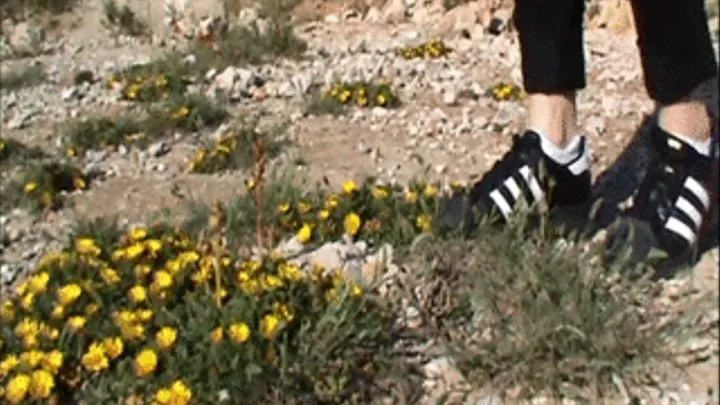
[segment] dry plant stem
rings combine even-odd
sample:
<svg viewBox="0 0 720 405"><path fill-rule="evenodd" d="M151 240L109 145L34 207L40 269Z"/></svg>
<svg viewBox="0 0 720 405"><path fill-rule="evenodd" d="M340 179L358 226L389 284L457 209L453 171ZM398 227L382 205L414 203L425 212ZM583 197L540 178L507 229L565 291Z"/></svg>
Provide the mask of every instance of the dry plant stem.
<svg viewBox="0 0 720 405"><path fill-rule="evenodd" d="M215 282L215 297L216 305L220 308L222 298L221 293L222 289L221 278L221 265L220 265L225 245L225 237L224 237L226 221L226 213L225 208L220 201L216 201L213 205L213 212L210 218L210 227L211 232L214 237L210 240L210 245L213 252L213 266Z"/></svg>
<svg viewBox="0 0 720 405"><path fill-rule="evenodd" d="M265 245L264 232L264 178L267 160L264 146L261 141L256 139L253 143L255 189L255 195L257 211L256 216L256 232L257 244L260 249L263 249Z"/></svg>

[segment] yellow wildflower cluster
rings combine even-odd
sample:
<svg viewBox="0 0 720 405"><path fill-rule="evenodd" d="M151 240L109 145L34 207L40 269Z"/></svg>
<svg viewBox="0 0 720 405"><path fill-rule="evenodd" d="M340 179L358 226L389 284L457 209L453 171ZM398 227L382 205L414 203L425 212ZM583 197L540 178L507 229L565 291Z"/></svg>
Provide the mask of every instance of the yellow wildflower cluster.
<svg viewBox="0 0 720 405"><path fill-rule="evenodd" d="M396 51L398 55L405 59L417 59L421 58L428 59L433 59L447 56L453 51L443 41L435 39L418 45L401 48Z"/></svg>
<svg viewBox="0 0 720 405"><path fill-rule="evenodd" d="M289 361L288 343L299 333L322 317L322 312L331 305L351 301L356 305L370 305L358 284L346 279L341 271L304 270L276 254L265 257L238 257L208 241L196 239L177 229L157 224L153 227L136 226L121 234L77 237L66 249L48 253L39 262L34 273L16 287L10 298L0 302L0 403L18 404L33 400L66 401L69 392L88 403L102 403L119 398L134 398L146 404L187 404L199 398L216 398L218 386L236 384L240 396L246 384L237 384L246 374L227 364L241 364L244 371L250 367L273 376L278 375L277 367ZM370 309L359 312L377 318ZM91 378L93 384L81 384Z"/></svg>
<svg viewBox="0 0 720 405"><path fill-rule="evenodd" d="M432 232L432 218L437 209L439 201L439 189L437 184L427 183L414 183L407 187L378 184L370 178L360 185L351 178L343 182L341 192L318 196L316 200L303 199L293 202L283 202L276 207L277 220L281 229L294 231L298 240L303 243L336 239L345 234L368 241L412 239L419 232Z"/></svg>
<svg viewBox="0 0 720 405"><path fill-rule="evenodd" d="M344 83L340 82L333 85L324 95L325 99L333 100L343 105L354 104L360 107L372 107L376 106L387 107L393 107L399 105L399 99L387 83L382 83L378 84L363 82Z"/></svg>
<svg viewBox="0 0 720 405"><path fill-rule="evenodd" d="M492 97L498 101L524 99L524 93L522 89L517 85L510 83L501 82L495 85L489 89L488 95Z"/></svg>
<svg viewBox="0 0 720 405"><path fill-rule="evenodd" d="M142 72L142 66L131 71L113 74L107 81L108 87L113 88L120 89L123 99L130 101L145 102L154 102L166 99L173 94L180 94L184 93L186 85L185 81L181 78L168 74L151 74Z"/></svg>
<svg viewBox="0 0 720 405"><path fill-rule="evenodd" d="M89 180L79 168L68 164L54 163L48 163L28 172L24 177L19 185L24 201L28 202L30 208L40 210L55 209L61 207L63 203L63 192L71 192L75 190L85 190L88 186Z"/></svg>
<svg viewBox="0 0 720 405"><path fill-rule="evenodd" d="M215 173L231 168L233 161L233 155L242 139L238 134L231 132L218 139L212 147L201 147L197 150L194 158L191 162L189 168L191 172L198 173Z"/></svg>

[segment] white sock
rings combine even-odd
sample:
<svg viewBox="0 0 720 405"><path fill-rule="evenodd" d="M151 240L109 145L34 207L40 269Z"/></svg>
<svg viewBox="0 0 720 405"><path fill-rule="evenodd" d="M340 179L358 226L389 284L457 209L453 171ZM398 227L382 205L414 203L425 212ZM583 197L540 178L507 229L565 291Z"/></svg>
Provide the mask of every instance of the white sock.
<svg viewBox="0 0 720 405"><path fill-rule="evenodd" d="M679 139L694 149L699 153L704 156L710 156L711 148L711 138L701 141L696 138L670 131L666 129L661 127L662 130L671 135Z"/></svg>
<svg viewBox="0 0 720 405"><path fill-rule="evenodd" d="M543 131L529 127L528 129L537 133L540 137L541 143L540 141L541 148L546 156L547 156L557 163L565 165L578 158L581 153L581 141L582 137L578 135L572 137L565 147L560 147L547 136Z"/></svg>

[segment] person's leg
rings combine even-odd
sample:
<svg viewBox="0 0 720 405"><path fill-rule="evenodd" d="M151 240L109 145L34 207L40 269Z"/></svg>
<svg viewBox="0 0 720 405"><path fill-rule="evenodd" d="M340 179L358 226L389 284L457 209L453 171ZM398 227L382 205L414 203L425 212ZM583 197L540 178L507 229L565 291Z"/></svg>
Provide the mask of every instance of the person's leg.
<svg viewBox="0 0 720 405"><path fill-rule="evenodd" d="M543 134L557 146L562 147L577 133L576 92L586 86L584 53L583 52L583 25L584 0L517 0L514 11L514 24L518 30L520 47L524 89L528 95L527 102L528 113L527 127Z"/></svg>
<svg viewBox="0 0 720 405"><path fill-rule="evenodd" d="M473 228L477 219L494 211L501 223L511 219L523 202L529 205L539 204L553 208L580 204L590 197L590 181L589 154L584 137L579 136L576 123L575 92L585 87L585 70L582 29L584 8L584 0L516 0L513 18L519 37L524 87L528 97L527 131L521 136L516 136L511 151L497 162L467 193L458 193L448 200L442 212L440 227L454 229L460 226Z"/></svg>
<svg viewBox="0 0 720 405"><path fill-rule="evenodd" d="M711 41L703 0L666 1L646 0L633 0L632 4L638 32L638 41L648 94L659 104L658 120L652 127L652 139L660 158L651 165L638 193L629 217L641 220L637 225L650 230L631 243L614 237L613 245L642 246L645 251L650 244L667 252L671 261L691 259L701 233L709 218L716 200L717 185L713 184L716 158L711 147L711 120L703 98L697 96L696 89L717 77L718 67Z"/></svg>
<svg viewBox="0 0 720 405"><path fill-rule="evenodd" d="M715 57L704 7L705 0L693 0L662 2L650 0L632 0L632 5L638 33L638 41L648 94L659 104L659 126L672 133L681 135L693 141L706 142L710 136L710 120L703 100L693 94L696 89L718 76L718 66Z"/></svg>

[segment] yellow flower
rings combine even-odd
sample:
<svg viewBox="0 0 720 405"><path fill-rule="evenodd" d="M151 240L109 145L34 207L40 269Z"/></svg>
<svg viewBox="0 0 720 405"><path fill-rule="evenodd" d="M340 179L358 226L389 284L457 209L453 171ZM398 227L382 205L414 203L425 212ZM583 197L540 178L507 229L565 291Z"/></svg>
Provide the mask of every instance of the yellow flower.
<svg viewBox="0 0 720 405"><path fill-rule="evenodd" d="M362 286L357 283L352 283L351 286L351 295L357 297L363 294L363 290Z"/></svg>
<svg viewBox="0 0 720 405"><path fill-rule="evenodd" d="M186 386L183 382L178 380L171 385L171 390L172 394L170 403L174 405L187 405L190 401L192 397L192 392L190 388Z"/></svg>
<svg viewBox="0 0 720 405"><path fill-rule="evenodd" d="M60 305L65 306L70 305L78 299L82 293L82 288L78 285L73 283L64 286L59 289L57 293L57 297Z"/></svg>
<svg viewBox="0 0 720 405"><path fill-rule="evenodd" d="M20 364L20 360L18 359L16 355L8 355L4 360L0 362L0 378L7 376L12 370Z"/></svg>
<svg viewBox="0 0 720 405"><path fill-rule="evenodd" d="M88 370L94 372L98 372L103 370L109 367L109 362L106 356L104 348L101 343L94 342L90 346L88 350L82 357L81 361L84 367Z"/></svg>
<svg viewBox="0 0 720 405"><path fill-rule="evenodd" d="M294 319L294 312L287 303L275 303L273 306L273 311L287 321L290 322Z"/></svg>
<svg viewBox="0 0 720 405"><path fill-rule="evenodd" d="M151 319L153 315L153 311L148 309L144 310L138 311L137 315L140 320L145 322L150 320Z"/></svg>
<svg viewBox="0 0 720 405"><path fill-rule="evenodd" d="M433 197L437 195L438 191L437 187L435 185L431 184L426 184L425 188L424 189L424 195L427 197Z"/></svg>
<svg viewBox="0 0 720 405"><path fill-rule="evenodd" d="M357 190L357 185L354 180L350 179L346 180L342 183L342 189L344 193L349 194Z"/></svg>
<svg viewBox="0 0 720 405"><path fill-rule="evenodd" d="M265 338L270 339L274 337L280 325L281 320L277 315L269 314L264 316L261 322L260 328L262 334Z"/></svg>
<svg viewBox="0 0 720 405"><path fill-rule="evenodd" d="M128 293L131 300L135 303L140 303L146 300L147 298L147 293L146 288L140 285L136 285L130 289Z"/></svg>
<svg viewBox="0 0 720 405"><path fill-rule="evenodd" d="M217 343L222 340L223 336L223 331L222 327L216 327L211 333L211 339L213 343Z"/></svg>
<svg viewBox="0 0 720 405"><path fill-rule="evenodd" d="M172 393L169 389L165 388L160 388L156 393L155 397L155 401L160 404L165 405L170 403L172 397Z"/></svg>
<svg viewBox="0 0 720 405"><path fill-rule="evenodd" d="M152 349L146 348L141 351L137 356L135 360L135 366L137 374L141 376L145 376L151 373L156 369L158 360L157 355Z"/></svg>
<svg viewBox="0 0 720 405"><path fill-rule="evenodd" d="M427 214L421 214L416 220L416 224L418 228L419 228L424 232L430 232L432 229L432 221L431 217Z"/></svg>
<svg viewBox="0 0 720 405"><path fill-rule="evenodd" d="M87 184L84 178L80 177L75 177L73 180L73 185L75 189L80 190L84 190L87 188Z"/></svg>
<svg viewBox="0 0 720 405"><path fill-rule="evenodd" d="M177 119L183 118L189 115L190 113L190 109L186 106L182 106L176 111L172 113L172 118Z"/></svg>
<svg viewBox="0 0 720 405"><path fill-rule="evenodd" d="M347 214L344 220L344 228L346 233L352 236L355 236L359 230L361 225L361 220L358 214L354 212L349 212L351 213Z"/></svg>
<svg viewBox="0 0 720 405"><path fill-rule="evenodd" d="M323 209L318 212L318 218L322 220L325 220L329 218L330 214L329 210L325 209Z"/></svg>
<svg viewBox="0 0 720 405"><path fill-rule="evenodd" d="M330 194L327 199L325 205L327 209L331 210L335 208L339 205L340 199L340 197L336 194Z"/></svg>
<svg viewBox="0 0 720 405"><path fill-rule="evenodd" d="M52 319L60 319L63 317L64 313L64 307L61 305L55 305L52 311L51 315Z"/></svg>
<svg viewBox="0 0 720 405"><path fill-rule="evenodd" d="M308 213L312 209L312 205L311 204L304 201L299 201L297 204L297 209L300 214L304 214Z"/></svg>
<svg viewBox="0 0 720 405"><path fill-rule="evenodd" d="M174 328L170 327L164 327L159 331L157 332L156 337L156 342L158 346L162 349L168 349L173 345L176 340L177 336L177 332Z"/></svg>
<svg viewBox="0 0 720 405"><path fill-rule="evenodd" d="M172 276L167 271L161 270L155 273L154 286L160 289L166 289L172 285Z"/></svg>
<svg viewBox="0 0 720 405"><path fill-rule="evenodd" d="M277 205L277 212L281 214L284 213L288 212L290 208L290 204L289 202L285 202Z"/></svg>
<svg viewBox="0 0 720 405"><path fill-rule="evenodd" d="M248 325L244 323L235 323L230 326L229 331L230 336L232 340L238 343L242 343L246 342L249 338L251 333L250 329Z"/></svg>
<svg viewBox="0 0 720 405"><path fill-rule="evenodd" d="M41 272L30 278L28 286L28 292L33 293L33 294L42 292L46 290L50 277L48 272Z"/></svg>
<svg viewBox="0 0 720 405"><path fill-rule="evenodd" d="M25 294L28 289L28 285L29 281L27 279L26 281L20 282L15 288L15 292L17 295L21 295Z"/></svg>
<svg viewBox="0 0 720 405"><path fill-rule="evenodd" d="M23 338L23 344L26 349L31 349L37 346L38 342L38 338L37 335L28 335Z"/></svg>
<svg viewBox="0 0 720 405"><path fill-rule="evenodd" d="M418 198L418 196L416 192L412 191L408 191L405 196L406 202L411 204L416 202Z"/></svg>
<svg viewBox="0 0 720 405"><path fill-rule="evenodd" d="M145 243L148 249L152 254L156 254L158 252L162 249L162 243L160 240L156 239L150 239L145 241Z"/></svg>
<svg viewBox="0 0 720 405"><path fill-rule="evenodd" d="M270 274L271 275L266 275L263 280L263 287L269 290L280 288L284 286L284 282L283 281L280 277Z"/></svg>
<svg viewBox="0 0 720 405"><path fill-rule="evenodd" d="M55 386L55 382L52 374L45 370L37 370L32 373L32 380L30 388L30 392L31 396L35 399L46 399L51 395L52 391Z"/></svg>
<svg viewBox="0 0 720 405"><path fill-rule="evenodd" d="M87 255L92 256L97 256L101 253L101 249L97 246L95 241L91 238L81 238L75 241L75 249L78 253Z"/></svg>
<svg viewBox="0 0 720 405"><path fill-rule="evenodd" d="M6 300L1 304L0 305L0 318L1 318L7 321L12 321L15 317L15 312L13 304L10 300Z"/></svg>
<svg viewBox="0 0 720 405"><path fill-rule="evenodd" d="M87 321L85 317L81 316L74 316L68 319L68 326L72 329L70 330L76 331L84 327Z"/></svg>
<svg viewBox="0 0 720 405"><path fill-rule="evenodd" d="M62 366L64 358L63 353L58 350L53 350L52 352L46 353L44 357L42 362L43 368L53 374L56 374Z"/></svg>
<svg viewBox="0 0 720 405"><path fill-rule="evenodd" d="M132 260L137 258L143 254L145 250L145 245L141 243L137 242L128 247L125 251L125 257L128 259Z"/></svg>
<svg viewBox="0 0 720 405"><path fill-rule="evenodd" d="M27 182L24 187L24 191L27 195L28 194L32 192L36 189L37 189L38 185L35 181L29 181L31 182Z"/></svg>
<svg viewBox="0 0 720 405"><path fill-rule="evenodd" d="M102 344L105 352L110 358L110 359L114 359L121 355L124 349L124 345L122 340L118 336L113 338L107 338L103 340Z"/></svg>
<svg viewBox="0 0 720 405"><path fill-rule="evenodd" d="M22 402L25 398L28 392L31 381L31 379L28 375L24 374L18 374L9 381L6 386L6 391L5 396L8 401L12 404L17 404Z"/></svg>
<svg viewBox="0 0 720 405"><path fill-rule="evenodd" d="M300 230L297 232L296 236L297 240L301 243L306 243L311 240L312 234L312 228L309 223L304 223Z"/></svg>
<svg viewBox="0 0 720 405"><path fill-rule="evenodd" d="M296 281L302 279L303 275L302 271L298 265L287 263L283 263L278 266L278 271L281 277L291 281Z"/></svg>
<svg viewBox="0 0 720 405"><path fill-rule="evenodd" d="M28 293L22 297L21 303L20 307L26 310L30 310L30 309L34 303L35 299L35 294L33 293Z"/></svg>
<svg viewBox="0 0 720 405"><path fill-rule="evenodd" d="M384 199L388 197L389 196L389 192L386 187L377 185L379 186L374 187L372 192L374 197L378 199Z"/></svg>
<svg viewBox="0 0 720 405"><path fill-rule="evenodd" d="M134 268L134 271L136 278L140 279L147 275L152 271L152 267L150 264L144 263L139 263L141 264L137 264Z"/></svg>
<svg viewBox="0 0 720 405"><path fill-rule="evenodd" d="M30 318L24 318L15 326L15 332L20 336L24 336L32 334L37 334L40 330L40 325L37 321Z"/></svg>
<svg viewBox="0 0 720 405"><path fill-rule="evenodd" d="M20 362L27 366L31 368L35 368L41 363L44 358L44 353L38 350L32 350L27 352L22 353L20 357Z"/></svg>
<svg viewBox="0 0 720 405"><path fill-rule="evenodd" d="M42 328L42 332L43 336L44 336L50 340L56 340L59 336L59 332L56 328L46 325L45 324Z"/></svg>

